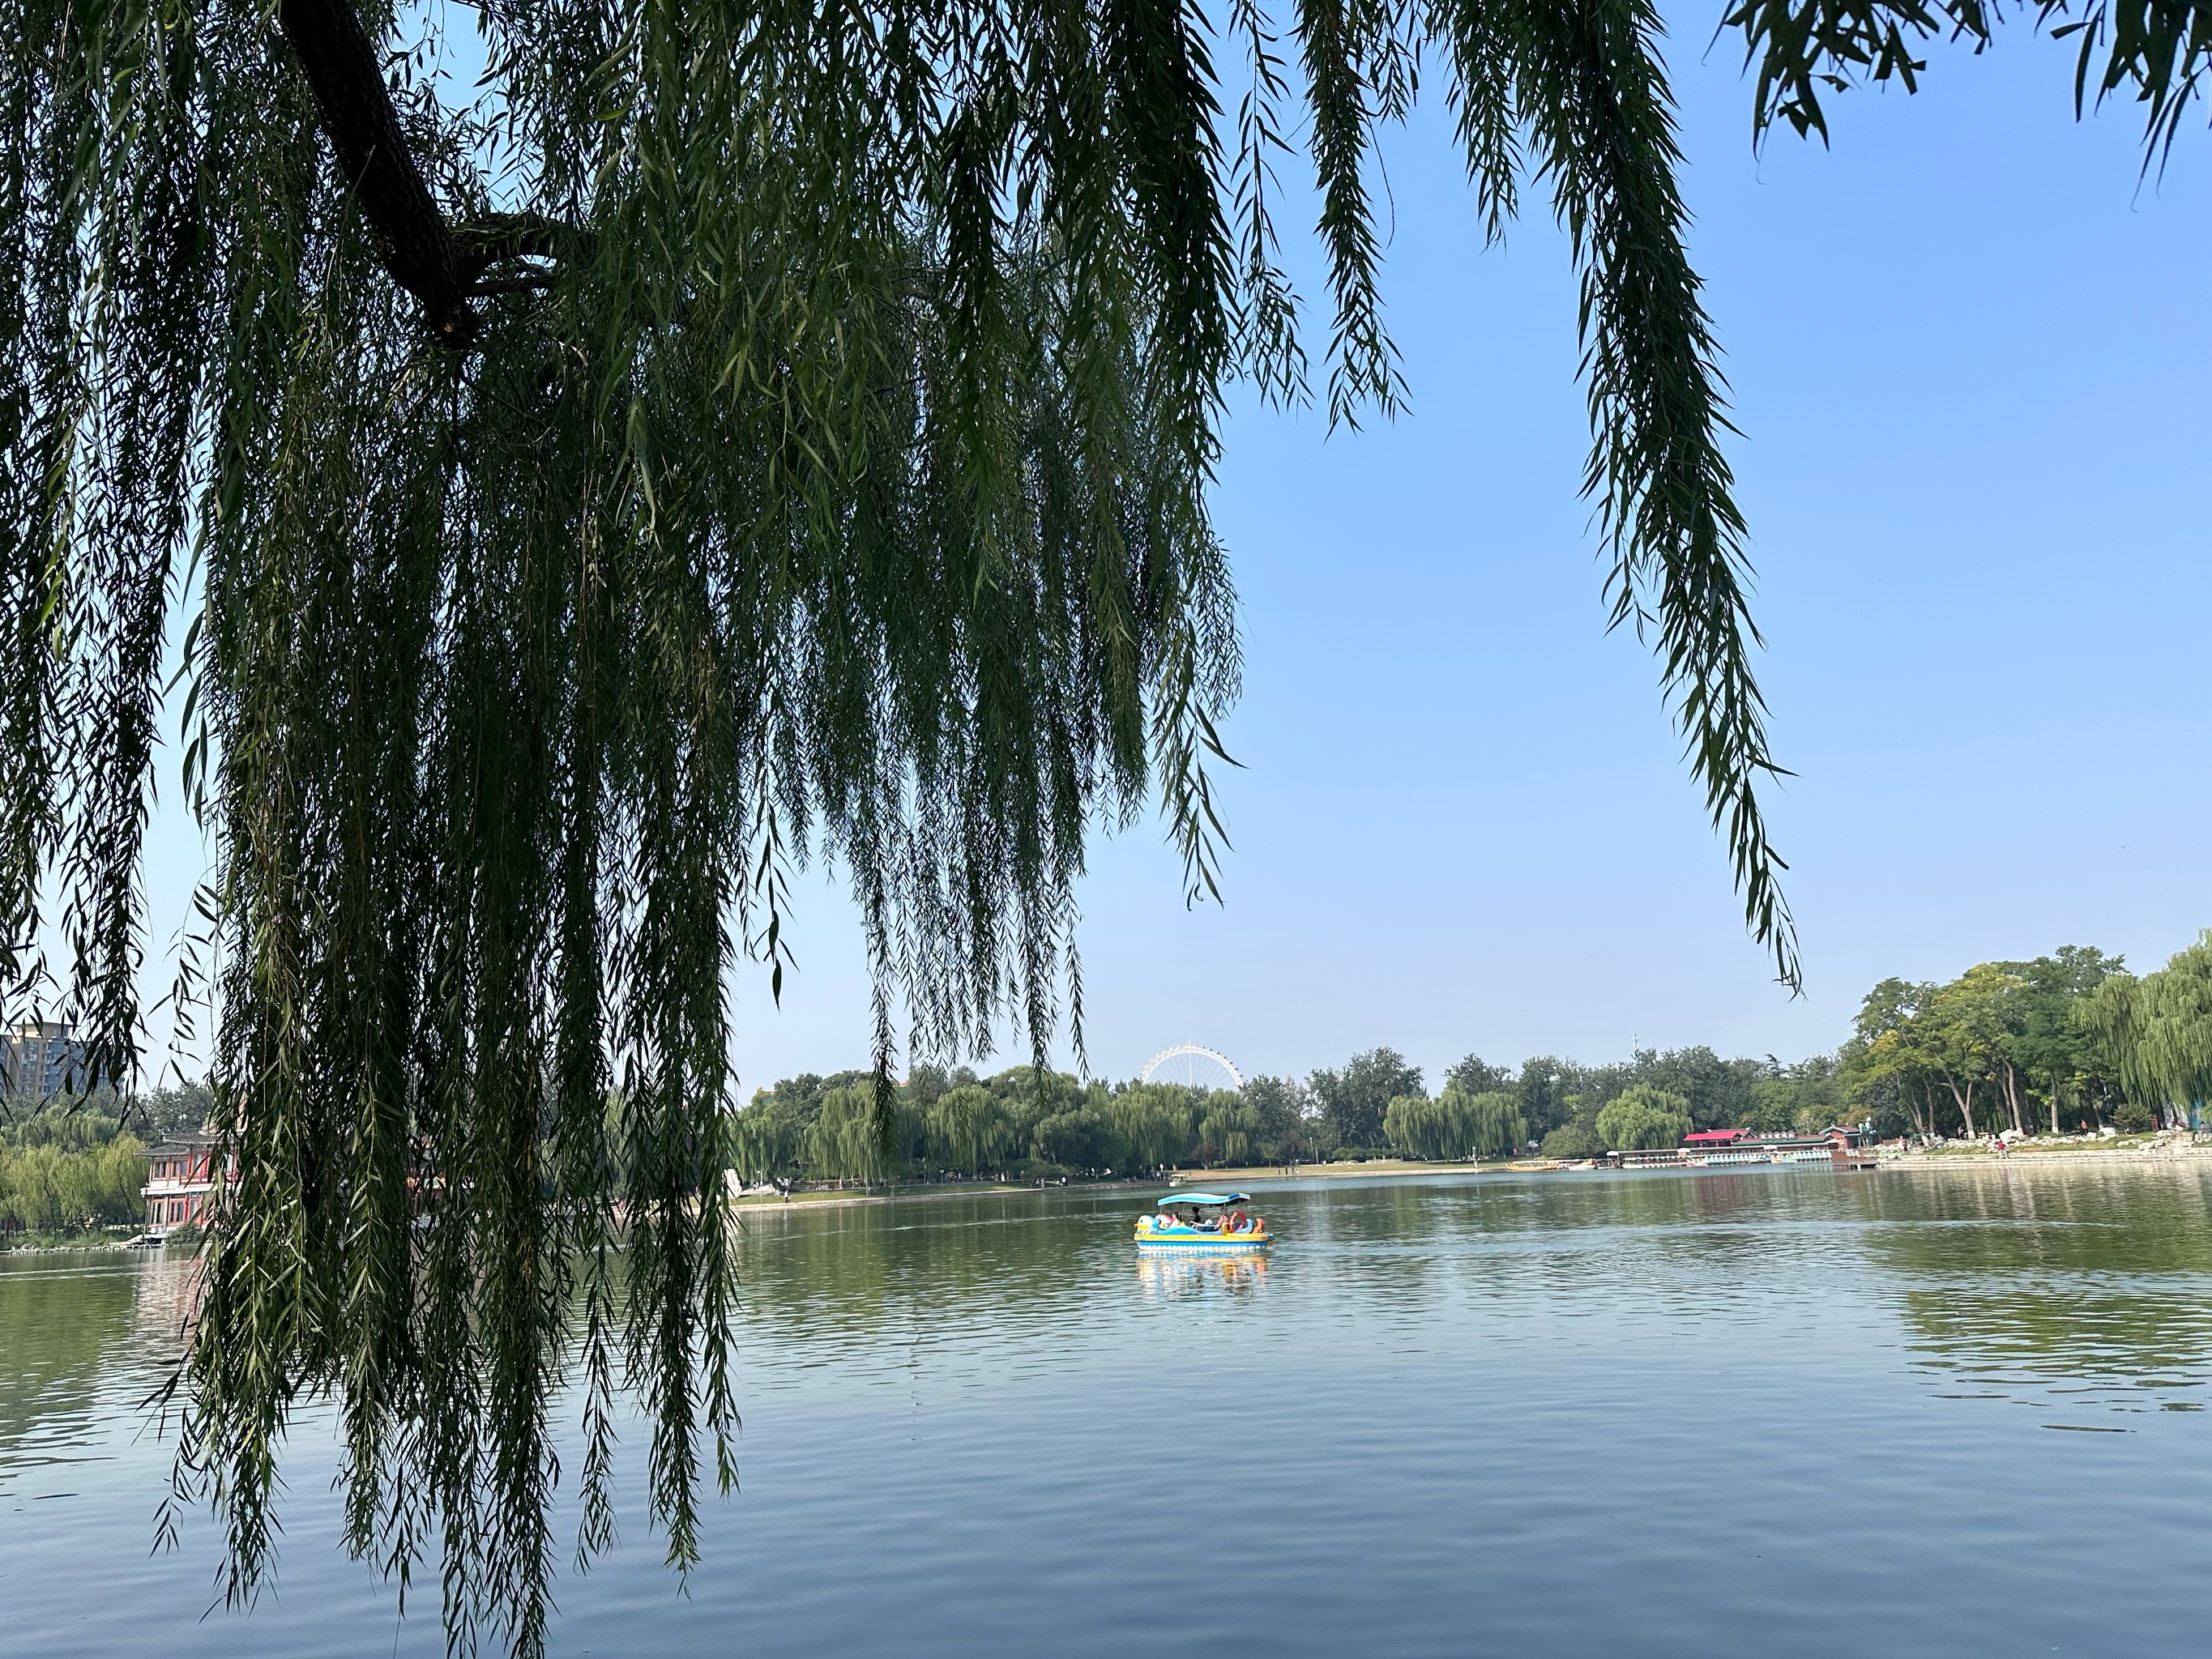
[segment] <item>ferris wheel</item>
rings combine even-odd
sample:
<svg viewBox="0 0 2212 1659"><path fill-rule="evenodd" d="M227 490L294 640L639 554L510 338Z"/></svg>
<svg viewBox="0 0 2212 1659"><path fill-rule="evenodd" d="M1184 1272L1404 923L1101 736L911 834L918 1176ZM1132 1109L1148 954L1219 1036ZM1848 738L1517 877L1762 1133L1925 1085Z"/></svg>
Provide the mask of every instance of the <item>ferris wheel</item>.
<svg viewBox="0 0 2212 1659"><path fill-rule="evenodd" d="M1241 1091L1245 1080L1227 1057L1214 1049L1194 1043L1183 1043L1164 1049L1152 1057L1141 1070L1140 1082L1156 1081L1216 1090L1226 1086Z"/></svg>

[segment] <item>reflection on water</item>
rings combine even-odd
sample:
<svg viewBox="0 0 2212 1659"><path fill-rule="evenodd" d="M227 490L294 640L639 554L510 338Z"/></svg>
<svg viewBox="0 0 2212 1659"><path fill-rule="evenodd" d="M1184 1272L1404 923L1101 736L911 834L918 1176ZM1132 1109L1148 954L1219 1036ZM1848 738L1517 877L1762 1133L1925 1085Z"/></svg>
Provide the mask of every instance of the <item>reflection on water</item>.
<svg viewBox="0 0 2212 1659"><path fill-rule="evenodd" d="M2212 1202L2193 1170L2009 1169L1839 1175L1818 1170L1274 1182L1255 1194L1279 1243L1250 1256L1138 1255L1129 1223L1155 1194L1133 1189L746 1210L740 1256L741 1491L708 1515L705 1565L678 1597L635 1511L617 1553L561 1592L556 1655L776 1650L966 1659L1121 1653L1173 1618L1182 1651L1224 1644L1281 1655L1522 1653L1721 1658L2193 1651L2203 1622L2194 1589L2134 1540L2212 1533L2212 1453L2192 1413L2212 1397ZM434 1618L397 1622L392 1592L337 1552L327 1420L308 1413L291 1449L282 1593L248 1618L200 1618L216 1555L204 1528L177 1558L138 1558L169 1449L143 1432L137 1406L173 1363L191 1288L189 1263L131 1257L0 1261L0 1646L39 1656L135 1654L158 1625L166 1656L438 1655ZM631 1435L625 1489L636 1494L642 1436Z"/></svg>
<svg viewBox="0 0 2212 1659"><path fill-rule="evenodd" d="M1139 1286L1151 1295L1169 1297L1184 1297L1210 1295L1251 1295L1262 1287L1267 1269L1267 1253L1256 1250L1247 1253L1200 1255L1139 1253L1134 1264Z"/></svg>
<svg viewBox="0 0 2212 1659"><path fill-rule="evenodd" d="M1963 1297L1944 1291L1908 1291L1905 1302L1924 1364L1972 1383L2017 1391L2034 1389L2127 1409L2201 1410L2207 1383L2212 1381L2212 1306L2155 1296L2058 1291L2027 1285Z"/></svg>
<svg viewBox="0 0 2212 1659"><path fill-rule="evenodd" d="M1924 1210L1869 1234L1872 1253L1896 1279L1917 1360L1934 1374L2008 1398L2057 1400L2117 1411L2202 1410L2212 1382L2212 1212L2204 1178L2191 1170L2030 1168L1929 1173L1905 1190Z"/></svg>
<svg viewBox="0 0 2212 1659"><path fill-rule="evenodd" d="M135 1378L150 1385L179 1357L179 1332L194 1267L189 1261L121 1257L106 1252L0 1255L0 1492L26 1471L107 1460L103 1429L111 1407L102 1396L119 1382Z"/></svg>

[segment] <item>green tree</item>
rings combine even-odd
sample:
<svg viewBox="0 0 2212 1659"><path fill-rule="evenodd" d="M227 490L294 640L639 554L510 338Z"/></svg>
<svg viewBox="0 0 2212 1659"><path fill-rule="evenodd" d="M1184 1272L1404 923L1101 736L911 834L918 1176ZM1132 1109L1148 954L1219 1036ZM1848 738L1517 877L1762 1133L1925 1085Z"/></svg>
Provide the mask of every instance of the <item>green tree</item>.
<svg viewBox="0 0 2212 1659"><path fill-rule="evenodd" d="M1477 1158L1493 1158L1511 1156L1528 1140L1528 1132L1514 1094L1501 1088L1464 1097L1465 1102L1462 1138L1468 1152ZM1458 1090L1446 1090L1446 1100L1461 1097Z"/></svg>
<svg viewBox="0 0 2212 1659"><path fill-rule="evenodd" d="M1640 1084L1628 1089L1598 1112L1595 1125L1597 1138L1606 1147L1616 1150L1657 1149L1678 1146L1691 1131L1692 1121L1689 1103L1682 1097Z"/></svg>
<svg viewBox="0 0 2212 1659"><path fill-rule="evenodd" d="M2091 1016L2100 986L2126 978L2118 960L2090 947L2068 946L2032 962L1980 963L1942 986L1886 979L1867 994L1850 1040L1836 1057L1836 1079L1848 1099L1869 1110L1906 1116L1920 1133L1932 1136L1940 1131L1937 1103L1947 1100L1967 1136L1981 1131L1975 1109L1977 1095L2000 1105L2017 1131L2046 1115L2056 1131L2066 1104L2092 1118L2119 1094L2118 1070L2109 1043Z"/></svg>
<svg viewBox="0 0 2212 1659"><path fill-rule="evenodd" d="M1051 1114L1040 1120L1032 1133L1032 1154L1038 1161L1086 1173L1109 1168L1114 1161L1112 1133L1103 1115L1087 1105Z"/></svg>
<svg viewBox="0 0 2212 1659"><path fill-rule="evenodd" d="M1212 1161L1230 1165L1247 1164L1258 1155L1262 1127L1258 1110L1238 1093L1224 1091L1212 1094L1199 1120L1197 1130L1200 1147L1211 1153Z"/></svg>
<svg viewBox="0 0 2212 1659"><path fill-rule="evenodd" d="M1553 1158L1577 1160L1597 1157L1607 1149L1594 1127L1577 1121L1571 1121L1556 1127L1542 1138L1540 1148L1544 1157Z"/></svg>
<svg viewBox="0 0 2212 1659"><path fill-rule="evenodd" d="M1934 987L1893 977L1881 981L1867 994L1855 1022L1854 1035L1840 1053L1840 1077L1850 1098L1863 1104L1905 1108L1917 1132L1932 1139L1938 1134L1936 1104L1940 1073L1930 1048L1930 1024L1922 1018L1923 1007L1933 995Z"/></svg>
<svg viewBox="0 0 2212 1659"><path fill-rule="evenodd" d="M1246 1081L1243 1096L1257 1113L1261 1155L1274 1162L1289 1162L1308 1157L1313 1150L1310 1133L1311 1120L1319 1107L1310 1090L1296 1079L1262 1076Z"/></svg>
<svg viewBox="0 0 2212 1659"><path fill-rule="evenodd" d="M902 1091L902 1096L911 1100L917 1109L926 1114L929 1107L955 1085L950 1073L943 1066L924 1063L915 1066L910 1071Z"/></svg>
<svg viewBox="0 0 2212 1659"><path fill-rule="evenodd" d="M1962 1111L1971 1125L1972 1093L1979 1086L1990 1098L2012 1109L2015 1130L2021 1127L2018 1106L2017 1067L2010 1058L2010 1046L2018 1018L2021 982L1998 963L1981 963L1935 990L1928 1011L1935 1029L1936 1051L1947 1073L1947 1085L1958 1093Z"/></svg>
<svg viewBox="0 0 2212 1659"><path fill-rule="evenodd" d="M1013 1124L997 1098L988 1091L972 1083L951 1088L931 1104L926 1115L931 1153L942 1165L960 1169L971 1176L997 1166L1013 1144Z"/></svg>
<svg viewBox="0 0 2212 1659"><path fill-rule="evenodd" d="M2062 1131L2061 1112L2069 1109L2096 1117L2104 1101L2117 1095L2117 1069L2090 1017L2090 1000L2104 981L2124 971L2124 962L2093 947L2066 945L2048 956L2011 966L2025 981L2019 1028L2012 1041L2013 1055L2023 1074L2043 1090L2053 1134Z"/></svg>
<svg viewBox="0 0 2212 1659"><path fill-rule="evenodd" d="M1514 1074L1507 1068L1484 1061L1479 1055L1470 1053L1449 1068L1445 1076L1444 1086L1447 1091L1455 1088L1470 1097L1510 1089L1514 1083Z"/></svg>
<svg viewBox="0 0 2212 1659"><path fill-rule="evenodd" d="M805 1159L820 1178L873 1185L890 1176L890 1149L883 1134L874 1086L866 1083L827 1090L822 1096L820 1112L807 1132Z"/></svg>
<svg viewBox="0 0 2212 1659"><path fill-rule="evenodd" d="M1180 1163L1190 1155L1194 1145L1190 1107L1182 1091L1159 1085L1138 1084L1114 1093L1103 1110L1123 1150L1123 1156L1131 1168L1148 1170Z"/></svg>
<svg viewBox="0 0 2212 1659"><path fill-rule="evenodd" d="M775 1179L795 1167L805 1145L808 1127L768 1091L763 1091L738 1115L733 1128L732 1167L739 1180L750 1185Z"/></svg>
<svg viewBox="0 0 2212 1659"><path fill-rule="evenodd" d="M1568 1092L1562 1062L1553 1057L1544 1056L1524 1060L1513 1085L1522 1116L1533 1135L1542 1138L1567 1121L1572 1113L1565 1103Z"/></svg>
<svg viewBox="0 0 2212 1659"><path fill-rule="evenodd" d="M2174 1122L2190 1122L2212 1097L2212 930L2206 930L2196 943L2172 956L2162 969L2139 977L2119 972L2104 976L2085 1004L2089 1029L2110 1048L2127 1099Z"/></svg>
<svg viewBox="0 0 2212 1659"><path fill-rule="evenodd" d="M1387 1145L1409 1156L1424 1159L1449 1155L1437 1149L1443 1138L1443 1122L1438 1103L1423 1096L1401 1095L1391 1099L1383 1114L1383 1134Z"/></svg>
<svg viewBox="0 0 2212 1659"><path fill-rule="evenodd" d="M2002 1030L1991 984L1973 982L1963 975L1960 979L1927 988L1915 1017L1921 1042L1920 1051L1941 1081L1959 1114L1966 1138L1972 1139L1981 1132L1974 1110L1975 1094L1990 1083L1996 1060L1996 1043Z"/></svg>
<svg viewBox="0 0 2212 1659"><path fill-rule="evenodd" d="M1762 1072L1759 1062L1747 1060L1723 1060L1711 1047L1697 1046L1662 1053L1645 1049L1634 1055L1629 1080L1685 1100L1696 1127L1732 1127L1744 1122L1753 1100L1753 1086Z"/></svg>
<svg viewBox="0 0 2212 1659"><path fill-rule="evenodd" d="M1518 1146L1527 1137L1515 1096L1500 1089L1476 1094L1454 1085L1434 1100L1413 1094L1395 1097L1386 1110L1384 1125L1389 1144L1415 1158L1446 1161L1504 1156Z"/></svg>
<svg viewBox="0 0 2212 1659"><path fill-rule="evenodd" d="M17 1146L0 1145L0 1226L48 1232L71 1232L88 1224L125 1224L141 1218L147 1168L144 1145L129 1134L117 1134L73 1150L47 1139Z"/></svg>
<svg viewBox="0 0 2212 1659"><path fill-rule="evenodd" d="M1385 1145L1384 1115L1391 1101L1401 1096L1425 1094L1419 1069L1411 1066L1394 1048L1380 1048L1355 1055L1340 1071L1317 1071L1309 1079L1310 1085L1343 1147L1373 1148Z"/></svg>

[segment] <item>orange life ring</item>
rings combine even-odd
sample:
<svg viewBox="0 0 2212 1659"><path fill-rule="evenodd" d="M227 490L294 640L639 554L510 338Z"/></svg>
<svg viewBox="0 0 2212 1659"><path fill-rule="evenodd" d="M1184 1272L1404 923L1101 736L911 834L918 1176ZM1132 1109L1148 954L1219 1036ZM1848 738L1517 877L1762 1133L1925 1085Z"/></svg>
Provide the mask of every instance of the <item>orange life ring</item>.
<svg viewBox="0 0 2212 1659"><path fill-rule="evenodd" d="M1241 1232L1247 1231L1250 1224L1249 1217L1243 1212L1240 1210L1231 1212L1228 1220L1228 1231Z"/></svg>

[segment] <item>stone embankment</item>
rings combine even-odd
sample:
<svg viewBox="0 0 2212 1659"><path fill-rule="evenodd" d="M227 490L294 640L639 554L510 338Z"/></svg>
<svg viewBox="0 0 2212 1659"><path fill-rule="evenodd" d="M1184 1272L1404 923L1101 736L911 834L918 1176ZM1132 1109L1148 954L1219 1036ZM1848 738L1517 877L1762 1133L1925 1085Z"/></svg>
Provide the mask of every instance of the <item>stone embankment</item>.
<svg viewBox="0 0 2212 1659"><path fill-rule="evenodd" d="M2200 1160L2212 1162L2212 1138L2198 1138L2185 1131L2166 1133L2144 1142L2115 1144L2091 1140L2045 1145L2027 1144L2003 1152L1987 1147L1947 1147L1911 1152L1882 1158L1882 1167L1902 1169L1983 1168L2026 1165L2100 1168L2119 1164L2184 1164Z"/></svg>

